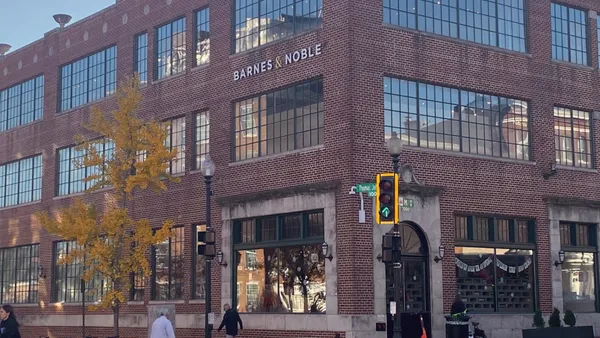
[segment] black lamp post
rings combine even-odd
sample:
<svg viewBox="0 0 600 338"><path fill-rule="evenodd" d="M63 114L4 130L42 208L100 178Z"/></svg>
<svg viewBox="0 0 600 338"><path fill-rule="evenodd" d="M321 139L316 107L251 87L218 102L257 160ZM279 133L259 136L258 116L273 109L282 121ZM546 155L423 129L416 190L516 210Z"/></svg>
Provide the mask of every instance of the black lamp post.
<svg viewBox="0 0 600 338"><path fill-rule="evenodd" d="M212 328L209 324L209 316L212 311L211 308L211 264L216 255L215 240L215 234L211 224L211 197L212 193L211 186L212 181L215 171L215 165L212 161L208 154L202 164L201 170L206 184L206 246L204 255L205 257L205 296L206 300L205 305L205 338L211 338Z"/></svg>
<svg viewBox="0 0 600 338"><path fill-rule="evenodd" d="M391 248L393 268L394 292L394 299L396 303L396 311L393 328L393 338L402 338L400 318L400 306L404 297L403 296L401 287L402 283L401 245L401 241L400 228L398 223L395 223L393 227L392 236L392 248ZM396 132L392 132L391 138L387 142L386 147L392 159L394 173L399 174L399 157L403 147L402 141L398 136ZM399 204L394 207L399 208Z"/></svg>

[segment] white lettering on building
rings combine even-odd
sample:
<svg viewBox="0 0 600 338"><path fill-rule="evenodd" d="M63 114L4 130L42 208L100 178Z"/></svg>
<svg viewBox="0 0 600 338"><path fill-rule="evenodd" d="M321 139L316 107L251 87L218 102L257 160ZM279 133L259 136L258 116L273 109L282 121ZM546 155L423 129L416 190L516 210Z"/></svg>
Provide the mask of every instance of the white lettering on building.
<svg viewBox="0 0 600 338"><path fill-rule="evenodd" d="M234 71L234 82L251 76L258 75L265 72L270 71L274 68L273 65L273 60L269 59L241 69ZM322 54L322 44L316 44L316 45L292 52L285 55L285 60L284 65L287 65L311 58ZM278 61L277 68L279 68L280 64Z"/></svg>

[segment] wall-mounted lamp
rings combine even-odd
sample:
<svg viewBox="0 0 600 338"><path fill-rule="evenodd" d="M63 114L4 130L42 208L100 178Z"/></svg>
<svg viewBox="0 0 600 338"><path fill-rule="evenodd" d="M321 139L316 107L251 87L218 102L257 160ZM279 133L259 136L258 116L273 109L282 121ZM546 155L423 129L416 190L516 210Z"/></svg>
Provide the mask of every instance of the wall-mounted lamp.
<svg viewBox="0 0 600 338"><path fill-rule="evenodd" d="M555 261L554 263L555 267L557 267L563 263L565 258L565 252L562 250L560 250L558 254L558 261Z"/></svg>
<svg viewBox="0 0 600 338"><path fill-rule="evenodd" d="M46 278L46 274L45 274L42 266L40 265L39 264L38 270L38 274L40 278Z"/></svg>
<svg viewBox="0 0 600 338"><path fill-rule="evenodd" d="M329 247L327 243L325 241L322 245L322 249L323 255L331 261L332 261L333 257L331 253L329 251Z"/></svg>
<svg viewBox="0 0 600 338"><path fill-rule="evenodd" d="M551 167L551 168L550 172L546 173L543 174L544 179L547 180L551 177L557 174L557 168L555 163L553 163Z"/></svg>
<svg viewBox="0 0 600 338"><path fill-rule="evenodd" d="M217 254L217 260L220 266L227 267L227 265L228 265L226 261L224 261L224 255L222 251L219 251Z"/></svg>
<svg viewBox="0 0 600 338"><path fill-rule="evenodd" d="M445 252L445 247L442 245L440 245L438 249L438 253L439 255L434 258L434 260L436 264L440 261L443 260Z"/></svg>

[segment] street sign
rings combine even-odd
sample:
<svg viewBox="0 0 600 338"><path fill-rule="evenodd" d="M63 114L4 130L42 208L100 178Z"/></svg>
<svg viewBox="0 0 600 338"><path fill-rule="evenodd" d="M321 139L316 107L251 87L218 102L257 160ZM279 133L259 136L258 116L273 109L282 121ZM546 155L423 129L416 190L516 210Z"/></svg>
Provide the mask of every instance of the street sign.
<svg viewBox="0 0 600 338"><path fill-rule="evenodd" d="M361 183L356 185L356 191L359 192L363 193L367 193L369 197L375 197L376 195L376 191L375 184L373 183Z"/></svg>
<svg viewBox="0 0 600 338"><path fill-rule="evenodd" d="M214 312L210 312L208 315L208 324L210 325L214 325L215 319L215 314Z"/></svg>
<svg viewBox="0 0 600 338"><path fill-rule="evenodd" d="M395 315L397 311L396 307L396 303L395 301L391 301L390 304L390 313L391 315Z"/></svg>

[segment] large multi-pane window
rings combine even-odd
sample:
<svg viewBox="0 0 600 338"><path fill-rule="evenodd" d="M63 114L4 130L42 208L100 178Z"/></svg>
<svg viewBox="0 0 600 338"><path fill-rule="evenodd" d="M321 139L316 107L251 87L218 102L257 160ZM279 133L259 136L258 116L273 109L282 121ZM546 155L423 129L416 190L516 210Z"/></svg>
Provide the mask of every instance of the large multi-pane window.
<svg viewBox="0 0 600 338"><path fill-rule="evenodd" d="M44 98L44 76L42 75L35 78L0 91L0 131L4 131L42 119L43 114Z"/></svg>
<svg viewBox="0 0 600 338"><path fill-rule="evenodd" d="M148 79L148 33L141 33L135 37L134 60L134 72L138 74L140 83L142 84L146 84Z"/></svg>
<svg viewBox="0 0 600 338"><path fill-rule="evenodd" d="M556 157L556 163L563 165L588 168L593 168L590 112L582 111L559 107L554 107L554 114L555 141Z"/></svg>
<svg viewBox="0 0 600 338"><path fill-rule="evenodd" d="M0 251L0 302L6 304L15 304L38 303L39 259L39 244L31 245L2 249Z"/></svg>
<svg viewBox="0 0 600 338"><path fill-rule="evenodd" d="M84 273L83 259L79 258L68 259L69 255L79 256L75 252L82 248L74 241L62 241L54 243L53 261L54 265L53 300L55 302L63 302L68 303L81 302L82 298L81 285L81 279ZM96 274L92 279L85 284L85 293L87 302L93 302L101 300L104 295L109 291L110 285L104 280L100 274Z"/></svg>
<svg viewBox="0 0 600 338"><path fill-rule="evenodd" d="M235 103L234 112L235 134L235 147L233 156L236 161L244 160L303 148L323 144L323 123L324 119L323 102L323 80L318 79L292 86Z"/></svg>
<svg viewBox="0 0 600 338"><path fill-rule="evenodd" d="M42 167L42 155L35 156L0 165L0 207L6 207L33 202L41 199Z"/></svg>
<svg viewBox="0 0 600 338"><path fill-rule="evenodd" d="M173 229L173 236L162 243L155 246L152 251L153 273L153 281L152 298L155 300L170 300L183 299L185 282L184 269L184 227L177 227Z"/></svg>
<svg viewBox="0 0 600 338"><path fill-rule="evenodd" d="M393 78L384 77L384 103L385 113L384 122L386 138L396 131L407 145L522 160L530 160L530 144L527 101L429 84Z"/></svg>
<svg viewBox="0 0 600 338"><path fill-rule="evenodd" d="M564 261L561 266L562 273L563 295L564 308L576 312L596 312L596 273L595 259L597 255L597 226L593 224L585 224L561 222L560 225L561 248L565 253Z"/></svg>
<svg viewBox="0 0 600 338"><path fill-rule="evenodd" d="M235 53L241 52L305 31L317 28L322 26L322 14L323 0L283 0L279 1L267 0L235 0L234 26L235 34Z"/></svg>
<svg viewBox="0 0 600 338"><path fill-rule="evenodd" d="M59 111L65 111L98 100L115 93L116 89L116 79L117 47L113 46L61 67L60 76L60 92Z"/></svg>
<svg viewBox="0 0 600 338"><path fill-rule="evenodd" d="M196 18L195 23L196 27L195 34L195 52L196 56L195 63L196 66L209 63L210 57L210 13L209 8L205 8L196 12Z"/></svg>
<svg viewBox="0 0 600 338"><path fill-rule="evenodd" d="M587 16L585 11L559 4L551 3L552 37L552 58L557 60L570 62L583 65L588 65L587 38Z"/></svg>
<svg viewBox="0 0 600 338"><path fill-rule="evenodd" d="M205 259L203 255L198 255L195 251L194 254L195 268L193 272L194 284L193 298L198 299L205 299L205 285L206 281L205 276L205 269L206 263ZM206 231L206 225L195 225L194 227L197 235L198 234ZM194 250L196 250L197 246L204 243L198 241L198 236L196 235L195 240Z"/></svg>
<svg viewBox="0 0 600 338"><path fill-rule="evenodd" d="M85 149L78 150L76 146L59 149L57 152L58 169L57 174L57 187L56 196L62 196L82 192L94 186L98 181L97 179L86 181L83 180L93 175L99 175L102 171L104 167L94 166L84 166L83 163L86 153ZM114 150L114 141L106 139L95 144L96 152L103 157L105 162L111 158Z"/></svg>
<svg viewBox="0 0 600 338"><path fill-rule="evenodd" d="M461 39L482 44L499 47L505 49L522 52L526 52L525 13L524 0L384 0L384 22L393 25Z"/></svg>
<svg viewBox="0 0 600 338"><path fill-rule="evenodd" d="M160 79L183 72L186 68L186 19L183 17L160 27L156 29L156 39L155 72L154 79Z"/></svg>
<svg viewBox="0 0 600 338"><path fill-rule="evenodd" d="M533 220L476 216L455 216L455 256L457 291L470 312L482 313L497 312L520 312L533 313L535 306L536 288L535 265L535 224Z"/></svg>
<svg viewBox="0 0 600 338"><path fill-rule="evenodd" d="M210 128L209 117L210 119L209 111L205 111L195 114L195 119L194 146L194 169L197 170L201 169L201 165L205 159L210 150Z"/></svg>
<svg viewBox="0 0 600 338"><path fill-rule="evenodd" d="M171 161L168 171L171 174L179 174L185 172L185 122L185 116L170 120L164 123L167 133L166 146L170 151L176 150L177 152L175 159Z"/></svg>
<svg viewBox="0 0 600 338"><path fill-rule="evenodd" d="M322 210L262 217L253 219L235 220L233 226L234 253L236 296L235 304L240 312L326 313L326 289L325 258L322 251L322 244L324 240L324 219Z"/></svg>

